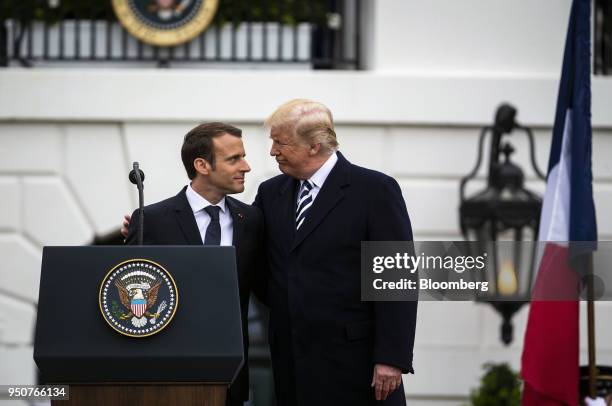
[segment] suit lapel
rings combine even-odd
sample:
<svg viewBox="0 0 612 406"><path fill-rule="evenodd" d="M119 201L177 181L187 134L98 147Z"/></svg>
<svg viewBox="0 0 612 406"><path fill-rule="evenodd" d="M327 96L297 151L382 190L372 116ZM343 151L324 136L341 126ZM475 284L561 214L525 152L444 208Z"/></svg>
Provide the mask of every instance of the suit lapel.
<svg viewBox="0 0 612 406"><path fill-rule="evenodd" d="M233 232L232 243L237 249L240 245L240 242L243 234L244 222L244 215L237 204L232 197L226 196L226 204L229 210L232 217L233 223Z"/></svg>
<svg viewBox="0 0 612 406"><path fill-rule="evenodd" d="M329 212L344 198L345 194L344 188L349 185L349 168L350 164L338 151L338 161L328 176L324 183L306 217L305 221L295 235L291 250L293 250L313 231ZM295 221L293 221L293 228L295 231ZM292 218L294 218L294 212Z"/></svg>
<svg viewBox="0 0 612 406"><path fill-rule="evenodd" d="M189 245L204 245L194 216L194 215L185 193L186 187L174 198L174 209L177 221L186 240Z"/></svg>

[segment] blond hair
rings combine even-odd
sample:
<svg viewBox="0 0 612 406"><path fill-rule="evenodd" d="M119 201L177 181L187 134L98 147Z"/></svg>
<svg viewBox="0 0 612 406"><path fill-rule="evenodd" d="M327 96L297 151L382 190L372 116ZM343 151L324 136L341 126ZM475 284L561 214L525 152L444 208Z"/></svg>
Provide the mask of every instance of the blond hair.
<svg viewBox="0 0 612 406"><path fill-rule="evenodd" d="M267 118L264 124L269 128L282 128L293 132L293 135L310 144L320 143L323 151L330 154L337 149L339 145L337 141L333 121L333 117L331 111L324 105L318 102L306 99L294 99L283 104L277 108L271 116Z"/></svg>

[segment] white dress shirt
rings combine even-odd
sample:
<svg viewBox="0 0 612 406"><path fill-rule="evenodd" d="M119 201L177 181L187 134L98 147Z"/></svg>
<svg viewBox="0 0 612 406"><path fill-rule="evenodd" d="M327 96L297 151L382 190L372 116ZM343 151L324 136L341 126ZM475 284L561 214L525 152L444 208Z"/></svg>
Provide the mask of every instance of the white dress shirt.
<svg viewBox="0 0 612 406"><path fill-rule="evenodd" d="M207 228L211 220L210 216L204 209L212 204L195 191L189 184L186 190L186 197L193 212L203 243L205 240L205 236ZM214 206L220 207L219 218L221 233L220 246L231 246L233 242L233 220L230 212L226 205L226 200L225 197Z"/></svg>
<svg viewBox="0 0 612 406"><path fill-rule="evenodd" d="M331 171L335 165L338 159L336 152L334 152L320 168L308 179L311 183L313 187L310 193L314 205L314 200L315 200L324 183ZM300 180L300 189L298 195L299 197L303 189L304 180Z"/></svg>

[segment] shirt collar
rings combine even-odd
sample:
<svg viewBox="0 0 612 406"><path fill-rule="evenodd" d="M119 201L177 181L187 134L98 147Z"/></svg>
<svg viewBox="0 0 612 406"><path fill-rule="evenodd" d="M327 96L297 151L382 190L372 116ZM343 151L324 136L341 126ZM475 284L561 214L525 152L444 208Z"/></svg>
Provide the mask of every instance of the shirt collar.
<svg viewBox="0 0 612 406"><path fill-rule="evenodd" d="M338 159L336 152L334 152L320 168L311 176L309 180L313 185L315 187L321 188L331 171L335 165ZM303 184L303 181L300 183Z"/></svg>
<svg viewBox="0 0 612 406"><path fill-rule="evenodd" d="M188 184L186 191L186 196L193 213L199 212L212 204L199 194L192 188L191 184ZM220 207L221 211L225 213L226 207L226 200L224 196L215 206Z"/></svg>

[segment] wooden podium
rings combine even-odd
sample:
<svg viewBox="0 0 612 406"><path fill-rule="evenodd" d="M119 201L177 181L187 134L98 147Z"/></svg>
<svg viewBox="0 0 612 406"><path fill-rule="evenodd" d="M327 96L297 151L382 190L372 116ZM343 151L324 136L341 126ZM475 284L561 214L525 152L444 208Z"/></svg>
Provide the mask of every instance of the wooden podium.
<svg viewBox="0 0 612 406"><path fill-rule="evenodd" d="M225 406L227 386L215 384L185 384L166 382L165 383L147 384L95 385L79 384L70 386L70 399L66 401L52 401L52 405L56 406L87 405L131 405L138 406L161 405L190 405L213 406Z"/></svg>
<svg viewBox="0 0 612 406"><path fill-rule="evenodd" d="M235 254L233 247L216 247L131 246L127 247L44 247L43 254L34 354L44 384L70 385L70 400L51 402L55 405L109 405L113 406L190 405L224 406L227 389L243 363L243 348ZM176 310L167 325L157 333L147 336L131 336L119 333L105 318L102 303L103 282L117 266L132 261L149 261L160 266L170 274L176 288ZM107 286L110 292L118 289L112 284Z"/></svg>

